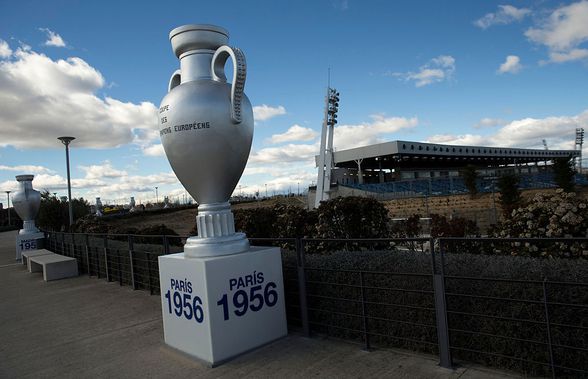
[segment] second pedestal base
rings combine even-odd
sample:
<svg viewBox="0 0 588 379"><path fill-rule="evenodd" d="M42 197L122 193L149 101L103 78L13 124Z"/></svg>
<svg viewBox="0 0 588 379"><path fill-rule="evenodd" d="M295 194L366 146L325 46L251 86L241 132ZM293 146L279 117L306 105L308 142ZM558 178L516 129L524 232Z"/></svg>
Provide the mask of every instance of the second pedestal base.
<svg viewBox="0 0 588 379"><path fill-rule="evenodd" d="M16 260L21 262L22 258L21 252L28 250L34 250L43 248L43 242L45 236L43 232L33 232L35 233L18 234L16 238Z"/></svg>

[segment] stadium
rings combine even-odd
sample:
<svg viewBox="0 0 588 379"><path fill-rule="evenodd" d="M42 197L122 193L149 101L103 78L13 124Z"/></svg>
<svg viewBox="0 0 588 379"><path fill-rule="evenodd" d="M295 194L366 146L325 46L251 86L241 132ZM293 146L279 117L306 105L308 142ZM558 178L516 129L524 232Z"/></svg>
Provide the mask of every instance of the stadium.
<svg viewBox="0 0 588 379"><path fill-rule="evenodd" d="M425 196L435 196L468 193L461 173L465 166L475 166L478 175L477 184L478 192L494 192L495 178L502 173L513 173L519 175L519 185L522 189L555 187L552 168L553 160L560 158L577 160L581 158L581 150L557 150L436 144L410 141L393 141L333 152L331 156L332 168L323 170L325 184L323 194L319 201L338 196L376 196L382 200L402 197ZM308 205L319 204L316 200L317 187L310 187ZM588 184L586 176L576 175L576 184ZM320 168L320 154L314 158ZM321 171L319 167L319 185Z"/></svg>

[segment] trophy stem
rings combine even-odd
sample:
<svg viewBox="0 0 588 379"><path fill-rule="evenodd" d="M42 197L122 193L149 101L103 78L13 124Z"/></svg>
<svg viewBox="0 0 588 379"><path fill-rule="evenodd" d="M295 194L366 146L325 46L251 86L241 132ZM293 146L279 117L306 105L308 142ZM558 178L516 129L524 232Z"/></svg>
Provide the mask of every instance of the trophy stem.
<svg viewBox="0 0 588 379"><path fill-rule="evenodd" d="M234 218L228 202L204 204L199 205L196 222L198 233L198 237L191 237L187 239L185 247L185 253L186 257L205 257L218 256L241 253L249 250L249 243L244 233L235 233Z"/></svg>
<svg viewBox="0 0 588 379"><path fill-rule="evenodd" d="M23 227L19 232L20 235L24 234L35 233L39 232L38 228L36 227L35 222L34 220L23 220Z"/></svg>

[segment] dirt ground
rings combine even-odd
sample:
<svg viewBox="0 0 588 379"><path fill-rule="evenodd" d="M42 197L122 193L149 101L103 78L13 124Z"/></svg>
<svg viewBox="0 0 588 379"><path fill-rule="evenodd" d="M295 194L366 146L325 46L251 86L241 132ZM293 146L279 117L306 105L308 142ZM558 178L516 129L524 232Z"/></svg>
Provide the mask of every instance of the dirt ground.
<svg viewBox="0 0 588 379"><path fill-rule="evenodd" d="M118 227L135 228L139 229L155 225L163 224L172 229L180 235L188 235L194 226L198 208L183 209L174 212L153 214L145 212L142 218L137 216L116 218L110 219L106 218L102 219L113 226ZM262 207L269 207L282 203L304 207L306 203L305 197L300 196L286 198L280 197L255 202L237 203L232 204L232 209L248 209Z"/></svg>

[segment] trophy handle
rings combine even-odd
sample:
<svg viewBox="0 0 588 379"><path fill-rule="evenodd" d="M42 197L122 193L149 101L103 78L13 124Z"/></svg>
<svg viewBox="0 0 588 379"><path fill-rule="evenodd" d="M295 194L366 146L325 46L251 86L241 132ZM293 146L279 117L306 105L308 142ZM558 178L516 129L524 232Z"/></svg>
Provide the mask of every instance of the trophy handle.
<svg viewBox="0 0 588 379"><path fill-rule="evenodd" d="M225 64L228 58L231 57L233 65L233 78L231 92L231 104L232 102L231 117L233 123L238 124L242 122L241 111L241 106L246 76L246 62L245 57L240 49L223 45L216 50L212 59L211 68L212 76L215 81L223 82L227 81L224 71Z"/></svg>
<svg viewBox="0 0 588 379"><path fill-rule="evenodd" d="M168 91L169 93L172 89L181 84L181 69L180 71L179 69L175 71L170 78L168 86Z"/></svg>

